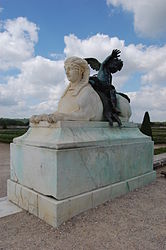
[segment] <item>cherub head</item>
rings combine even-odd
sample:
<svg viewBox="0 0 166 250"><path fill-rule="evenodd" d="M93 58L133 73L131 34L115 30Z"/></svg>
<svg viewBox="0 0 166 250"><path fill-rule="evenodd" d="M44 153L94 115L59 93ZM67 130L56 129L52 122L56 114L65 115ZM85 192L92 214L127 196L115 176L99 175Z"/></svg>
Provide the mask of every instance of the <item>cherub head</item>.
<svg viewBox="0 0 166 250"><path fill-rule="evenodd" d="M88 65L88 63L84 59L77 57L70 57L65 60L64 65L66 73L68 80L72 83L84 83L88 82L89 78L90 72Z"/></svg>

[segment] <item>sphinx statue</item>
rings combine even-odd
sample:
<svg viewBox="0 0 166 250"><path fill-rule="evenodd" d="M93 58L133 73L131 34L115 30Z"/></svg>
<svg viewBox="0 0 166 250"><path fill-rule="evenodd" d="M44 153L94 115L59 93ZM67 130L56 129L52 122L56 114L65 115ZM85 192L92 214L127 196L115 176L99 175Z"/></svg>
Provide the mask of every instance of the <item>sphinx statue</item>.
<svg viewBox="0 0 166 250"><path fill-rule="evenodd" d="M95 76L90 77L90 69L87 60L76 57L67 58L64 64L66 73L69 83L64 93L61 97L56 111L51 114L34 115L30 119L31 124L29 130L23 135L14 139L10 147L11 152L10 167L10 178L8 181L8 199L17 205L38 217L54 227L57 227L64 222L76 215L105 202L141 187L155 180L156 173L153 170L153 143L149 137L141 133L137 125L128 121L131 114L130 105L128 99L116 92L112 85L111 74L118 69L113 70L115 57L118 51L115 52L100 64L99 73ZM117 123L123 125L118 127Z"/></svg>
<svg viewBox="0 0 166 250"><path fill-rule="evenodd" d="M63 121L67 120L72 121L98 121L109 120L105 115L104 108L109 108L109 106L104 105L103 98L107 98L105 95L102 99L100 93L96 90L91 82L90 71L87 60L77 57L71 57L66 59L64 65L66 74L69 81L69 84L66 89L64 93L61 97L58 106L57 111L51 114L33 115L30 119L30 123L38 123L41 121L46 121L50 123L54 123L58 121ZM131 110L128 101L122 96L116 94L117 98L116 103L116 108L118 111L118 118L113 120L121 124L121 120L128 121L131 114ZM110 125L112 125L112 121L111 119Z"/></svg>
<svg viewBox="0 0 166 250"><path fill-rule="evenodd" d="M48 114L35 115L30 118L30 123L38 123L41 121L47 121L51 123L64 120L72 120L97 121L101 121L103 118L103 106L99 96L89 83L89 79L90 71L88 64L86 60L76 57L71 57L65 60L64 66L66 74L69 81L69 84L61 98L59 102L57 111L52 114L46 115Z"/></svg>

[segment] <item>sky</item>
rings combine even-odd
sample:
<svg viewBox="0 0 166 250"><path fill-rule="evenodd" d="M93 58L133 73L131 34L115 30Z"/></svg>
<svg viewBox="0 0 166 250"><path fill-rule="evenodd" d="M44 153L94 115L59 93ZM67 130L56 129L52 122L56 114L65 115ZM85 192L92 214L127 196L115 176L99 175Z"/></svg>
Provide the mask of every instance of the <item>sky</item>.
<svg viewBox="0 0 166 250"><path fill-rule="evenodd" d="M124 65L121 71L113 74L113 84L118 91L128 94L131 100L132 115L131 121L138 122L142 122L144 114L147 110L152 121L166 121L166 33L166 0L160 0L48 0L0 0L0 117L17 118L27 118L35 114L47 113L51 113L56 110L58 101L68 83L64 69L64 60L68 57L73 56L97 58L101 62L115 49L121 50L121 60L123 60Z"/></svg>

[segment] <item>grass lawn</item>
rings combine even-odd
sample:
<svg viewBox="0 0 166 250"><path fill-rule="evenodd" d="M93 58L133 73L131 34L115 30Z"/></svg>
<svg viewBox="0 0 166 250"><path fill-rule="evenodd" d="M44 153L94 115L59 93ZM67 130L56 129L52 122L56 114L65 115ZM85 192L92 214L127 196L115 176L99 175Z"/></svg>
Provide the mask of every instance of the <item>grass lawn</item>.
<svg viewBox="0 0 166 250"><path fill-rule="evenodd" d="M152 127L152 131L153 139L155 144L166 144L166 126L162 126L164 127Z"/></svg>
<svg viewBox="0 0 166 250"><path fill-rule="evenodd" d="M27 130L28 129L0 129L0 142L9 143L11 143L13 140L13 138L18 137L24 134Z"/></svg>
<svg viewBox="0 0 166 250"><path fill-rule="evenodd" d="M161 153L166 153L166 147L164 147L160 148L154 149L154 155L163 154Z"/></svg>
<svg viewBox="0 0 166 250"><path fill-rule="evenodd" d="M158 127L152 127L152 131L153 139L155 144L166 144L166 126L160 126ZM166 153L166 147L164 147L160 148L154 149L154 153L155 155L163 153Z"/></svg>

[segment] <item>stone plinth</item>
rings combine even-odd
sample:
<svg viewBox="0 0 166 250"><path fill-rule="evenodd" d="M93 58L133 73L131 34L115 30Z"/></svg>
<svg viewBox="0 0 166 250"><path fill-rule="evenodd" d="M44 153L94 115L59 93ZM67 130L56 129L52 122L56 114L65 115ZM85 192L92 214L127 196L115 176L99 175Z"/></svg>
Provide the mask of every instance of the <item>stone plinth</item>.
<svg viewBox="0 0 166 250"><path fill-rule="evenodd" d="M149 183L155 179L155 172L153 172L153 143L150 138L141 133L135 124L131 123L123 124L122 129L116 126L110 127L107 122L74 122L67 121L63 122L59 122L53 125L43 122L35 126L31 126L27 133L21 137L15 138L11 146L11 179L8 184L8 195L9 199L23 208L35 214L41 218L46 218L38 215L43 205L46 209L46 204L50 204L54 212L50 212L50 216L57 217L56 222L51 223L49 219L45 219L50 225L57 226L64 221L81 212L93 207L117 196ZM20 202L21 197L26 199L24 203L28 204L28 200L33 200L30 204L34 204L32 209L28 210L29 205L23 205ZM61 216L59 211L64 206L65 215ZM67 211L70 208L76 212ZM97 201L94 197L98 196ZM12 190L21 190L17 192Z"/></svg>
<svg viewBox="0 0 166 250"><path fill-rule="evenodd" d="M57 227L64 222L68 220L74 216L83 212L89 209L94 208L99 205L105 202L127 193L134 190L134 189L142 187L152 182L156 177L155 171L136 177L101 188L75 196L61 200L57 200L53 198L43 195L13 181L8 180L8 199L22 208L33 214L46 222L52 226Z"/></svg>

